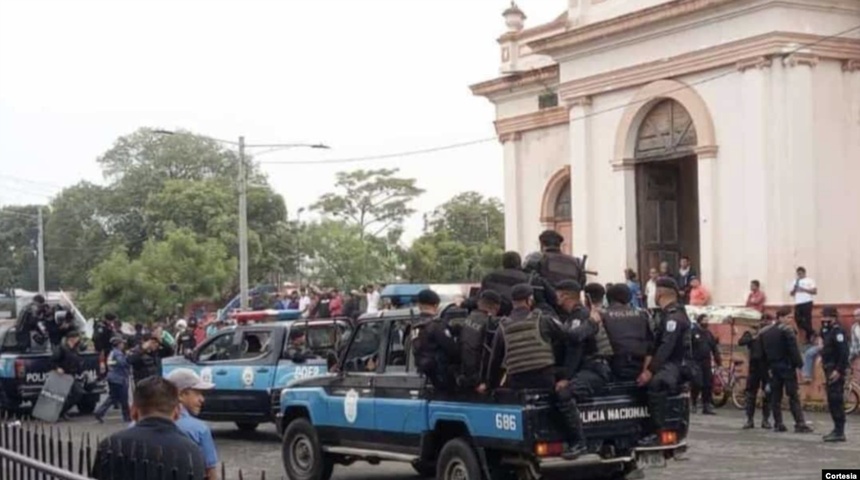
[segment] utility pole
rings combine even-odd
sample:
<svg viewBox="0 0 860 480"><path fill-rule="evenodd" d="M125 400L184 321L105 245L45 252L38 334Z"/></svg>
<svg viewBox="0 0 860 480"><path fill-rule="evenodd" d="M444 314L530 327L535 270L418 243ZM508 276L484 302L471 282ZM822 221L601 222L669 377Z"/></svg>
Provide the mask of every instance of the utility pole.
<svg viewBox="0 0 860 480"><path fill-rule="evenodd" d="M240 290L240 308L243 312L249 309L249 285L248 258L247 203L247 178L245 160L245 141L244 136L240 136L238 144L239 150L239 186L239 230L238 234L239 244Z"/></svg>
<svg viewBox="0 0 860 480"><path fill-rule="evenodd" d="M44 296L46 294L45 279L44 248L44 238L43 219L42 208L39 206L38 215L38 283L39 293Z"/></svg>

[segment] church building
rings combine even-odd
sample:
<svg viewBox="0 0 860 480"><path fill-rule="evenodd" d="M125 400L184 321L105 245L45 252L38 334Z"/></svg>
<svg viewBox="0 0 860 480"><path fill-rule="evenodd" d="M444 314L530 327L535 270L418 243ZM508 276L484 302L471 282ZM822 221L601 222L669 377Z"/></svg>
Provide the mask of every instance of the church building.
<svg viewBox="0 0 860 480"><path fill-rule="evenodd" d="M514 3L502 14L507 31L499 37L500 76L471 86L472 92L495 104L495 126L503 152L506 248L524 253L537 250L539 232L551 227L564 235L566 252L588 256L588 269L599 273L593 279L602 283L622 281L624 269L633 268L644 283L649 269L666 260L676 273L680 256L688 256L716 305L744 304L750 280L759 279L771 305L792 303L787 291L797 266L804 266L818 286L817 303L849 305L860 303L860 0L567 0L567 10L549 23L526 27L526 14Z"/></svg>

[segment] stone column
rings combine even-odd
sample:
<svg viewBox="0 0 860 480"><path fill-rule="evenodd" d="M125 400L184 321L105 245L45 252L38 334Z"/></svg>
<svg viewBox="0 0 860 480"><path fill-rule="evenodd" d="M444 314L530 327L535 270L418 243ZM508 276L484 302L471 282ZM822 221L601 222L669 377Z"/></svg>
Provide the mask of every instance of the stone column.
<svg viewBox="0 0 860 480"><path fill-rule="evenodd" d="M590 97L580 97L568 101L569 117L570 164L573 237L572 249L575 256L581 256L585 254L596 256L596 251L592 251L593 244L590 240L595 229L592 222L593 214L593 194L592 165L590 154L590 122L591 102Z"/></svg>
<svg viewBox="0 0 860 480"><path fill-rule="evenodd" d="M770 162L768 139L768 124L775 120L767 115L770 103L770 86L769 81L771 60L763 56L739 62L737 67L741 73L741 89L743 126L743 154L744 176L736 180L743 185L733 186L733 191L743 190L743 211L735 213L744 216L744 230L735 234L744 234L744 252L734 252L742 257L742 263L734 265L740 268L730 276L732 282L728 285L720 285L725 294L721 301L731 302L731 296L743 291L744 286L750 279L759 279L768 274L768 261L771 245L768 227L768 198L772 195L773 167Z"/></svg>
<svg viewBox="0 0 860 480"><path fill-rule="evenodd" d="M626 268L632 268L637 271L640 281L647 281L647 271L639 273L638 242L637 204L636 179L636 170L632 159L623 159L614 161L612 167L615 177L621 177L616 180L615 194L622 200L619 202L620 210L618 217L621 221L617 226L617 234L623 236L623 256L618 260L625 262L616 270L622 270Z"/></svg>
<svg viewBox="0 0 860 480"><path fill-rule="evenodd" d="M793 233L793 254L786 260L806 267L811 277L815 278L824 272L817 272L817 230L815 220L817 216L817 194L816 189L817 177L816 160L813 142L814 130L812 70L818 62L818 57L809 54L797 53L786 58L783 62L785 66L786 92L785 100L787 105L785 120L787 124L787 128L785 140L787 148L787 173L790 177L790 195L794 198L790 214Z"/></svg>
<svg viewBox="0 0 860 480"><path fill-rule="evenodd" d="M716 170L717 146L706 146L696 149L698 163L697 168L698 188L700 251L700 277L704 285L711 286L711 291L716 293L718 287L715 283L719 273L715 253L717 246L717 211L715 206L719 191Z"/></svg>
<svg viewBox="0 0 860 480"><path fill-rule="evenodd" d="M518 154L518 145L521 137L519 133L512 133L499 136L503 146L504 170L504 192L505 240L505 250L520 251L522 246L520 235L520 227L525 219L521 218L522 209L521 184Z"/></svg>

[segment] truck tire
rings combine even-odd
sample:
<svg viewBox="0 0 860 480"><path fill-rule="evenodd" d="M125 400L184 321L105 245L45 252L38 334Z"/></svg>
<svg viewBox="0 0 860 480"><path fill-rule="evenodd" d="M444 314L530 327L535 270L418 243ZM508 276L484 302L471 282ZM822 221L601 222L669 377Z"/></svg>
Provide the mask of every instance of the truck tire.
<svg viewBox="0 0 860 480"><path fill-rule="evenodd" d="M410 464L420 478L432 478L436 477L436 465L432 465L427 463L419 462Z"/></svg>
<svg viewBox="0 0 860 480"><path fill-rule="evenodd" d="M77 407L78 412L82 415L87 415L92 414L95 410L100 399L99 395L86 395L78 402Z"/></svg>
<svg viewBox="0 0 860 480"><path fill-rule="evenodd" d="M482 480L482 472L476 455L474 451L467 441L459 438L455 438L447 442L442 449L437 461L436 476L436 480Z"/></svg>
<svg viewBox="0 0 860 480"><path fill-rule="evenodd" d="M256 431L260 423L254 422L236 422L237 428L242 432L248 433Z"/></svg>
<svg viewBox="0 0 860 480"><path fill-rule="evenodd" d="M287 478L291 480L329 480L333 473L334 463L322 450L314 427L304 418L297 418L288 425L284 434L282 448L282 459Z"/></svg>

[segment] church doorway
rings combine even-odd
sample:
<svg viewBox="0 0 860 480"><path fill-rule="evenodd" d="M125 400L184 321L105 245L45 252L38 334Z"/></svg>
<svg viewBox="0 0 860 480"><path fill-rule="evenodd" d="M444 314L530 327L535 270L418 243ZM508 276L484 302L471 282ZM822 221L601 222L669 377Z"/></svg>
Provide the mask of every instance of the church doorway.
<svg viewBox="0 0 860 480"><path fill-rule="evenodd" d="M549 180L545 188L541 208L541 223L544 229L551 229L556 231L565 238L561 248L564 253L572 254L572 215L570 167L564 167L555 173Z"/></svg>
<svg viewBox="0 0 860 480"><path fill-rule="evenodd" d="M654 105L647 113L639 128L635 150L635 169L638 259L640 277L645 279L650 268L657 267L664 261L669 262L669 272L677 272L681 255L689 257L693 266L699 271L700 267L698 180L697 158L694 150L697 145L697 137L695 127L689 114L680 103L671 99L663 99Z"/></svg>

